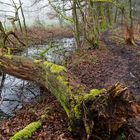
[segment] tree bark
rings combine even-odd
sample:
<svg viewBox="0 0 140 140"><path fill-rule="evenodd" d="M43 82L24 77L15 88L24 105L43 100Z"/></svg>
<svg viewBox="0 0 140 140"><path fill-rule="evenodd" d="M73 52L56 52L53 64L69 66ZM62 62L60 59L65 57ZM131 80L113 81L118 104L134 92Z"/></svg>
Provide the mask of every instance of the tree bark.
<svg viewBox="0 0 140 140"><path fill-rule="evenodd" d="M128 34L126 39L126 43L130 45L135 45L134 37L133 24L133 17L132 4L132 0L129 0L129 7L130 9L129 14L129 18L130 22L129 25L128 24L126 31L127 29L127 34Z"/></svg>

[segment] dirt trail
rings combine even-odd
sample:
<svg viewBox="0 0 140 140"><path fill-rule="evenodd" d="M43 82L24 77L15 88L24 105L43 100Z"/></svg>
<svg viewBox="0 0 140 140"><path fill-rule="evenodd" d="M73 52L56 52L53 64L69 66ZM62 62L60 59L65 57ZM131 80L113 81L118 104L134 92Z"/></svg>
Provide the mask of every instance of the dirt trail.
<svg viewBox="0 0 140 140"><path fill-rule="evenodd" d="M137 95L139 102L140 100L140 57L137 56L137 50L133 49L132 50L132 46L125 46L118 44L110 40L109 37L112 34L108 31L103 34L102 39L106 45L108 49L112 52L114 56L117 60L116 61L118 64L118 68L116 69L120 69L120 71L117 76L119 78L118 80L123 83L129 88L133 91L133 93ZM114 81L116 79L115 77Z"/></svg>
<svg viewBox="0 0 140 140"><path fill-rule="evenodd" d="M120 82L126 85L136 96L138 101L140 101L140 56L137 55L138 50L140 51L140 48L136 49L130 46L127 46L123 44L121 44L116 41L112 41L111 37L111 33L108 31L102 35L101 39L103 44L105 44L106 48L105 49L97 50L91 50L83 52L81 53L83 53L80 57L78 56L74 56L70 62L69 67L70 71L80 79L81 83L84 84L90 88L107 88L117 82ZM77 61L77 59L81 59L79 63L75 65L75 61Z"/></svg>

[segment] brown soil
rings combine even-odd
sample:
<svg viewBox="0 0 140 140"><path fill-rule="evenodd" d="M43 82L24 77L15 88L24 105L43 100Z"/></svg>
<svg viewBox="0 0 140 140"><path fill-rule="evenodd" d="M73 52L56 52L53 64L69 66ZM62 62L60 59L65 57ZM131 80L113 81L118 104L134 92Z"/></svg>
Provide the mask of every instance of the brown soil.
<svg viewBox="0 0 140 140"><path fill-rule="evenodd" d="M73 33L71 29L68 27L61 28L57 27L52 28L38 27L30 27L32 28L28 28L27 31L28 43L29 45L34 44L43 44L47 42L51 41L55 39L67 38L71 38L73 37ZM6 43L6 47L15 48L13 49L21 50L26 47L24 46L20 43L17 40L13 35L9 35L9 39L12 41L7 41ZM19 31L18 30L15 34L17 35L20 41L24 42L25 45L27 43L27 39L26 36Z"/></svg>
<svg viewBox="0 0 140 140"><path fill-rule="evenodd" d="M68 131L68 120L66 119L66 115L59 103L57 102L55 98L50 95L46 95L38 102L31 104L25 105L21 110L16 112L16 117L6 120L0 121L1 126L0 127L0 140L9 140L10 137L16 132L22 129L27 125L32 122L36 121L42 116L40 115L48 114L48 118L44 120L42 127L36 132L35 132L30 140L73 140L72 136L71 135Z"/></svg>
<svg viewBox="0 0 140 140"><path fill-rule="evenodd" d="M52 39L57 39L58 37L58 39L62 38L66 37L64 38L69 38L73 37L73 34L71 29L67 27L63 28L57 28L59 27L51 28L35 27L31 27L33 28L29 28L28 31L28 36L29 36L32 43L35 44L41 44Z"/></svg>
<svg viewBox="0 0 140 140"><path fill-rule="evenodd" d="M73 74L79 79L81 83L86 85L89 89L95 88L99 88L99 89L103 88L107 88L117 82L120 82L128 87L137 97L138 101L140 101L140 57L139 52L140 54L140 48L138 47L126 46L125 43L117 41L117 40L113 41L112 38L113 38L111 33L107 31L103 34L101 38L102 44L99 50L84 50L77 51L77 53L71 58L69 63L68 65L69 69L71 72Z"/></svg>

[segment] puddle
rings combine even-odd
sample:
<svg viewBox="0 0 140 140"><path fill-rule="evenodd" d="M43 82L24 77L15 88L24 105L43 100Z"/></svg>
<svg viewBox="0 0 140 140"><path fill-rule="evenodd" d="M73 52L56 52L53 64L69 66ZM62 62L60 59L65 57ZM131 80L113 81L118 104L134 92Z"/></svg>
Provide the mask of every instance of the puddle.
<svg viewBox="0 0 140 140"><path fill-rule="evenodd" d="M1 85L0 98L1 96L0 105L0 119L1 117L2 116L6 116L8 115L12 116L15 109L20 109L24 103L28 103L34 101L35 101L36 97L41 95L40 87L34 83L20 79L17 78L6 74L5 77L5 79L3 81L3 85ZM72 38L62 38L64 39L58 40L58 39L50 43L49 43L42 45L37 45L31 46L26 50L22 52L23 57L24 56L33 58L38 59L43 58L43 59L54 63L63 65L65 62L65 58L69 56L70 52L73 52L75 49L74 39ZM1 81L0 85L2 82L2 76L0 76L0 81Z"/></svg>

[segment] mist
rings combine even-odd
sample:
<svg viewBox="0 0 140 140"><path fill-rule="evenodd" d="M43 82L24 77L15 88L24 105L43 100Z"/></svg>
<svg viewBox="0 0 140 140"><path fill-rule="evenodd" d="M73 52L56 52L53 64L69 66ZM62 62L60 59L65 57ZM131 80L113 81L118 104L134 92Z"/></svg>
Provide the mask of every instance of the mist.
<svg viewBox="0 0 140 140"><path fill-rule="evenodd" d="M49 18L50 12L52 10L48 5L47 1L40 1L38 4L34 3L34 0L20 0L22 1L22 5L26 21L27 25L28 26L32 26L38 24L40 24L42 26L50 26L58 24L58 20L55 17L52 19ZM14 17L15 15L15 8L14 8L12 0L0 0L0 19L5 25L6 26L11 26L9 21L8 18L10 17ZM19 4L19 0L15 0L14 2L15 2L18 7ZM22 19L21 12L19 12L19 15L22 21Z"/></svg>

